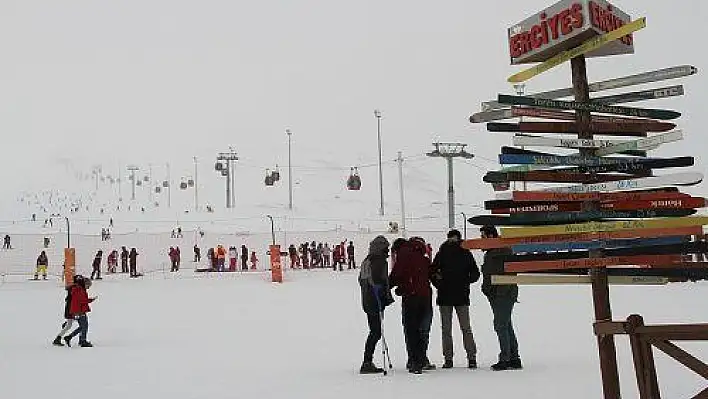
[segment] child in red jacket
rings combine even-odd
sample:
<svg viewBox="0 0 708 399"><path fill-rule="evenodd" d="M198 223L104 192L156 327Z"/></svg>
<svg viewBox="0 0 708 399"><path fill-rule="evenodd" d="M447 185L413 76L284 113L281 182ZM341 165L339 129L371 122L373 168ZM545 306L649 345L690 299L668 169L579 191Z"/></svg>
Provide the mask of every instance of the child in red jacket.
<svg viewBox="0 0 708 399"><path fill-rule="evenodd" d="M93 302L96 298L95 297L89 298L87 290L91 285L91 280L84 278L77 278L74 285L71 288L71 298L69 308L69 314L78 321L79 326L71 333L63 338L69 348L71 345L71 339L80 333L79 344L82 347L94 347L87 339L88 327L88 319L87 315L91 310L89 304Z"/></svg>

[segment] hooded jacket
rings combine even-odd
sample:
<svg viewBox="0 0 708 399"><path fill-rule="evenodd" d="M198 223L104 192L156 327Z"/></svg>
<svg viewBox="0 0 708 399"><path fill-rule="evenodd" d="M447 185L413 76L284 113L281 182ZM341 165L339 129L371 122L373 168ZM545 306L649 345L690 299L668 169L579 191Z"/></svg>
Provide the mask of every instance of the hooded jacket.
<svg viewBox="0 0 708 399"><path fill-rule="evenodd" d="M396 286L400 288L396 293L400 292L403 297L431 297L432 293L429 281L429 275L431 271L431 265L430 261L425 255L425 245L417 241L408 241L398 249L395 262L393 266L389 280L392 287Z"/></svg>
<svg viewBox="0 0 708 399"><path fill-rule="evenodd" d="M500 275L505 274L504 269L505 258L511 254L511 250L507 248L500 248L487 250L484 255L484 262L482 266L483 281L482 288L482 293L491 299L495 298L499 299L504 298L516 301L518 298L518 287L516 284L504 285L492 285L491 280L491 275Z"/></svg>
<svg viewBox="0 0 708 399"><path fill-rule="evenodd" d="M93 299L89 299L87 291L85 287L80 284L74 284L71 288L71 296L69 309L69 313L71 316L75 316L87 313L91 311L89 304L93 301Z"/></svg>
<svg viewBox="0 0 708 399"><path fill-rule="evenodd" d="M480 272L472 254L467 250L461 247L461 242L449 240L442 244L434 259L432 267L431 281L437 289L437 298L436 303L440 306L470 306L470 285L479 280Z"/></svg>
<svg viewBox="0 0 708 399"><path fill-rule="evenodd" d="M361 265L358 281L361 289L362 307L365 313L377 313L393 302L388 283L388 264L387 260L389 253L389 242L384 236L378 236L369 244L369 253ZM376 297L374 289L375 284L382 287L379 298Z"/></svg>

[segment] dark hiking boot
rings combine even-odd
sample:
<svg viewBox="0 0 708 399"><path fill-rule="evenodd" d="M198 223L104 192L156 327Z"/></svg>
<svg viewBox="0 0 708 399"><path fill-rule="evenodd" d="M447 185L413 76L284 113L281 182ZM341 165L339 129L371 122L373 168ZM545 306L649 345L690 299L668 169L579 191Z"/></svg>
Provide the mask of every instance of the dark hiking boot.
<svg viewBox="0 0 708 399"><path fill-rule="evenodd" d="M64 343L65 342L67 347L71 347L71 338L68 336L66 336L62 339L64 339Z"/></svg>
<svg viewBox="0 0 708 399"><path fill-rule="evenodd" d="M511 369L522 369L523 367L522 363L520 358L514 358L516 359L511 359L508 363L508 368Z"/></svg>
<svg viewBox="0 0 708 399"><path fill-rule="evenodd" d="M93 347L92 343L88 341L84 341L79 343L80 347Z"/></svg>
<svg viewBox="0 0 708 399"><path fill-rule="evenodd" d="M360 374L374 374L383 373L384 371L383 369L378 367L372 362L368 361L364 361L361 366L360 369Z"/></svg>
<svg viewBox="0 0 708 399"><path fill-rule="evenodd" d="M417 374L422 374L423 372L423 367L419 365L413 365L409 370L410 373Z"/></svg>
<svg viewBox="0 0 708 399"><path fill-rule="evenodd" d="M494 371L502 371L510 369L509 362L507 361L499 361L499 362L492 365L491 368Z"/></svg>
<svg viewBox="0 0 708 399"><path fill-rule="evenodd" d="M422 369L426 371L431 371L436 369L436 365L433 364L429 362L427 364L423 365Z"/></svg>
<svg viewBox="0 0 708 399"><path fill-rule="evenodd" d="M468 359L468 368L471 369L477 369L478 367L477 363L476 358L470 358L472 359Z"/></svg>
<svg viewBox="0 0 708 399"><path fill-rule="evenodd" d="M445 359L443 364L442 367L444 369L448 369L453 368L453 363L452 359Z"/></svg>
<svg viewBox="0 0 708 399"><path fill-rule="evenodd" d="M57 336L52 343L55 346L62 346L63 348L64 344L61 341L61 337L59 336Z"/></svg>
<svg viewBox="0 0 708 399"><path fill-rule="evenodd" d="M406 369L410 371L410 370L412 366L412 361L409 359L406 364Z"/></svg>

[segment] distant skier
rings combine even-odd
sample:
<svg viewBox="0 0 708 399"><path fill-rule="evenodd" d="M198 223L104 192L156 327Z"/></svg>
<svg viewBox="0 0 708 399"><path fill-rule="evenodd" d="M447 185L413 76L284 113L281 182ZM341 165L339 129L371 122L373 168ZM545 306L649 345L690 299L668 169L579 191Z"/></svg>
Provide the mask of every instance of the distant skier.
<svg viewBox="0 0 708 399"><path fill-rule="evenodd" d="M299 260L296 247L292 244L288 247L288 252L290 260L290 268L292 269L298 267L300 263Z"/></svg>
<svg viewBox="0 0 708 399"><path fill-rule="evenodd" d="M95 279L99 280L103 279L101 277L101 269L100 269L102 258L103 252L102 250L98 250L95 256L92 266L91 280Z"/></svg>
<svg viewBox="0 0 708 399"><path fill-rule="evenodd" d="M238 253L236 247L232 246L230 247L229 248L229 270L232 271L237 271Z"/></svg>
<svg viewBox="0 0 708 399"><path fill-rule="evenodd" d="M36 268L34 276L34 280L38 280L39 273L40 273L45 281L47 277L48 259L45 251L41 251L41 252L37 259L36 264Z"/></svg>
<svg viewBox="0 0 708 399"><path fill-rule="evenodd" d="M196 263L201 261L201 251L199 247L195 244L193 248L194 256L194 262Z"/></svg>
<svg viewBox="0 0 708 399"><path fill-rule="evenodd" d="M356 269L355 256L355 249L352 241L350 241L348 246L347 247L346 252L347 250L348 269Z"/></svg>
<svg viewBox="0 0 708 399"><path fill-rule="evenodd" d="M168 255L170 259L171 264L171 268L170 272L175 272L178 270L177 259L177 253L174 247L170 247L169 250Z"/></svg>
<svg viewBox="0 0 708 399"><path fill-rule="evenodd" d="M225 262L226 256L227 254L225 249L222 245L218 245L217 248L216 252L217 264L217 271L222 272L225 270Z"/></svg>
<svg viewBox="0 0 708 399"><path fill-rule="evenodd" d="M251 270L256 270L257 268L258 259L255 251L252 251L251 254L250 258L251 266Z"/></svg>
<svg viewBox="0 0 708 399"><path fill-rule="evenodd" d="M121 273L128 273L128 263L129 253L126 247L124 245L121 250L120 259L121 257Z"/></svg>
<svg viewBox="0 0 708 399"><path fill-rule="evenodd" d="M95 301L96 297L89 298L87 291L91 285L91 280L82 278L76 280L76 283L72 286L69 312L72 317L78 321L79 326L71 333L64 337L64 341L68 347L71 347L71 341L76 335L80 335L79 344L82 347L94 347L87 339L89 323L87 314L91 311L89 304Z"/></svg>
<svg viewBox="0 0 708 399"><path fill-rule="evenodd" d="M137 271L137 259L138 255L137 251L135 247L134 247L130 249L129 258L129 266L130 277L140 277L140 275Z"/></svg>
<svg viewBox="0 0 708 399"><path fill-rule="evenodd" d="M3 249L12 249L11 244L11 238L9 234L7 234L4 236L3 243Z"/></svg>
<svg viewBox="0 0 708 399"><path fill-rule="evenodd" d="M323 267L330 267L330 262L332 251L328 244L329 243L325 243L322 250L323 260Z"/></svg>
<svg viewBox="0 0 708 399"><path fill-rule="evenodd" d="M246 271L247 269L248 271L248 266L247 261L248 263L249 253L248 249L245 245L241 245L241 258L242 270Z"/></svg>
<svg viewBox="0 0 708 399"><path fill-rule="evenodd" d="M110 273L116 273L118 254L117 250L112 250L109 254L107 258L107 267L108 265L107 272Z"/></svg>

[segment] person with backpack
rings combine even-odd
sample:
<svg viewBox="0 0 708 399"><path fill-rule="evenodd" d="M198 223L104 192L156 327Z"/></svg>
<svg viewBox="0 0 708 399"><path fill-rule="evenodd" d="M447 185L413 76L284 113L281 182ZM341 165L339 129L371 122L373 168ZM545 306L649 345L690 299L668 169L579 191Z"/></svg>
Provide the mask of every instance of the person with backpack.
<svg viewBox="0 0 708 399"><path fill-rule="evenodd" d="M388 281L388 271L389 241L383 236L378 236L369 243L369 253L362 263L358 279L361 292L362 308L367 318L369 330L364 349L363 360L360 370L360 374L369 374L382 373L384 370L373 363L373 356L377 343L382 337L382 323L384 309L393 302Z"/></svg>
<svg viewBox="0 0 708 399"><path fill-rule="evenodd" d="M72 289L78 280L85 278L80 275L75 275L73 278L73 282L65 287L66 291L65 303L64 310L64 322L62 323L62 327L59 333L55 338L52 344L56 346L64 346L62 339L67 332L71 329L75 321L70 312L70 308L72 295L71 296Z"/></svg>
<svg viewBox="0 0 708 399"><path fill-rule="evenodd" d="M448 232L447 239L441 246L434 258L432 266L431 281L437 292L436 302L440 310L442 337L442 350L444 358L443 369L453 368L452 312L456 313L462 335L464 347L467 355L468 368L473 369L477 368L477 349L470 323L470 285L479 280L480 272L472 254L461 246L462 240L461 232L454 229Z"/></svg>
<svg viewBox="0 0 708 399"><path fill-rule="evenodd" d="M91 279L79 278L71 288L71 296L69 310L69 315L78 322L79 326L71 333L64 337L64 341L68 347L71 347L71 341L75 336L79 335L79 347L94 347L87 339L89 323L87 314L91 311L90 307L90 303L94 302L97 298L88 296L87 290L91 287Z"/></svg>
<svg viewBox="0 0 708 399"><path fill-rule="evenodd" d="M400 246L397 251L396 259L389 277L390 287L396 287L396 294L402 296L402 315L408 355L409 360L407 365L411 373L420 374L425 370L429 370L434 368L427 358L428 335L432 318L432 292L429 281L430 261L425 255L425 245L422 239L412 238Z"/></svg>
<svg viewBox="0 0 708 399"><path fill-rule="evenodd" d="M171 268L170 272L175 272L178 270L177 261L177 253L174 247L170 247L168 253L169 258L171 263Z"/></svg>
<svg viewBox="0 0 708 399"><path fill-rule="evenodd" d="M98 250L95 256L92 266L91 280L95 279L99 280L103 279L101 277L101 272L100 268L102 259L102 254L103 254L102 250Z"/></svg>
<svg viewBox="0 0 708 399"><path fill-rule="evenodd" d="M40 273L45 281L47 277L48 259L45 251L41 251L41 252L37 259L36 264L36 269L34 275L34 280L38 280L39 273Z"/></svg>
<svg viewBox="0 0 708 399"><path fill-rule="evenodd" d="M513 308L518 299L518 285L514 284L502 285L492 285L491 276L504 274L504 260L513 253L509 248L494 248L485 251L482 269L483 278L482 291L489 301L493 315L493 325L498 338L500 350L498 362L491 366L492 370L499 371L521 369L522 365L519 353L518 344L512 321ZM486 225L480 228L481 238L499 238L496 226Z"/></svg>

